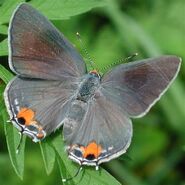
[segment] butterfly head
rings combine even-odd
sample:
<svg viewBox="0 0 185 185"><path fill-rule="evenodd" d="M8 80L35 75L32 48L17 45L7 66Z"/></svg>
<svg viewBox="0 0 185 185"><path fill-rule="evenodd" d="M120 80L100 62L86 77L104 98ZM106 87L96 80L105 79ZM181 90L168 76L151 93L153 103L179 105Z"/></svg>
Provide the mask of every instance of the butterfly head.
<svg viewBox="0 0 185 185"><path fill-rule="evenodd" d="M101 77L97 70L93 69L95 70L92 70L88 73L91 75L100 79L101 79Z"/></svg>

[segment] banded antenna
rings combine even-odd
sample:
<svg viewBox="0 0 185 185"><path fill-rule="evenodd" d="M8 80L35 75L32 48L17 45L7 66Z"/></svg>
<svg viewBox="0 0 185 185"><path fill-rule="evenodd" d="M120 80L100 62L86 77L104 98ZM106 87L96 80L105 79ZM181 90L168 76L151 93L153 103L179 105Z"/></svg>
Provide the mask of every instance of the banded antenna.
<svg viewBox="0 0 185 185"><path fill-rule="evenodd" d="M129 57L123 59L123 58L117 61L106 66L101 69L101 71L105 71L109 68L110 68L115 65L122 63L128 62L136 56L139 54L137 53L132 54L131 56L127 56Z"/></svg>
<svg viewBox="0 0 185 185"><path fill-rule="evenodd" d="M81 47L85 54L92 69L94 70L94 69L98 70L97 66L96 65L93 61L88 52L84 43L83 43L80 35L78 31L76 34L76 35L80 43Z"/></svg>

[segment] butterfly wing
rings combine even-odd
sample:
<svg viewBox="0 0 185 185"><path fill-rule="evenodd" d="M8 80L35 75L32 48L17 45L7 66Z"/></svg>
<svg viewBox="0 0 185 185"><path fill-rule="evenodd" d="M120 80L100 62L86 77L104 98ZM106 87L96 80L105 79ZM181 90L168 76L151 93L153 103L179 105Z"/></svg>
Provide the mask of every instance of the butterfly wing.
<svg viewBox="0 0 185 185"><path fill-rule="evenodd" d="M73 79L66 81L60 81L38 80L34 80L25 78L15 77L9 84L6 88L4 95L5 97L5 101L6 105L14 126L18 128L21 132L26 134L31 137L35 141L37 141L44 138L44 137L52 132L61 125L71 102L72 97L78 85L77 81L72 81Z"/></svg>
<svg viewBox="0 0 185 185"><path fill-rule="evenodd" d="M17 7L12 17L9 28L9 62L10 68L20 77L17 77L10 82L6 88L4 95L7 108L13 123L21 132L33 138L36 142L52 132L61 125L70 104L71 99L77 88L80 78L86 71L86 66L81 57L74 48L58 30L42 15L28 4L23 3Z"/></svg>
<svg viewBox="0 0 185 185"><path fill-rule="evenodd" d="M9 30L9 64L12 70L13 71L21 76L35 78L54 80L64 80L70 77L79 77L86 72L86 67L81 56L77 52L74 48L58 30L42 15L36 10L26 3L22 3L22 4L18 6L13 15L10 23Z"/></svg>
<svg viewBox="0 0 185 185"><path fill-rule="evenodd" d="M64 135L64 138L66 142L69 155L70 158L81 164L94 165L98 165L103 162L108 161L126 152L126 151L130 144L132 136L132 126L131 121L117 105L108 100L105 96L101 95L94 102L86 104L78 101L71 111L71 115L64 123L64 127L63 131ZM74 117L74 112L76 114Z"/></svg>
<svg viewBox="0 0 185 185"><path fill-rule="evenodd" d="M161 56L163 57L149 59L133 62L126 64L122 64L114 68L103 76L102 81L103 92L106 97L112 102L117 105L121 107L123 111L127 113L128 116L133 117L140 117L146 114L152 106L161 96L165 92L169 86L173 81L177 75L180 68L180 58L173 56Z"/></svg>
<svg viewBox="0 0 185 185"><path fill-rule="evenodd" d="M126 152L126 151L130 144L132 136L132 125L129 116L140 116L144 115L169 86L176 76L180 67L180 59L174 56L163 56L163 57L124 64L118 66L104 75L102 79L100 88L95 92L94 101L89 101L88 103L76 102L71 110L71 114L64 124L64 137L66 141L69 154L69 157L81 164L96 165L114 158Z"/></svg>

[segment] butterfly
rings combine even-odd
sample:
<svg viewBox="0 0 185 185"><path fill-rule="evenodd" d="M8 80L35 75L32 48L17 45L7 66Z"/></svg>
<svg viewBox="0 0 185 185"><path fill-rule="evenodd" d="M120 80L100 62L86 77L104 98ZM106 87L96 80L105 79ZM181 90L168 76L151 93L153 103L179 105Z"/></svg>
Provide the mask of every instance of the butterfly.
<svg viewBox="0 0 185 185"><path fill-rule="evenodd" d="M144 116L169 87L176 77L180 68L181 60L178 56L166 55L156 58L151 58L117 65L102 75L95 69L88 72L85 63L80 55L69 41L42 15L36 9L25 3L21 3L14 12L10 22L8 39L9 45L9 65L11 69L16 75L14 79L10 81L5 90L4 96L7 109L13 124L21 133L26 135L36 142L43 139L62 126L64 139L69 157L81 165L87 165L96 166L119 156L126 152L131 142L133 132L131 118L136 118Z"/></svg>

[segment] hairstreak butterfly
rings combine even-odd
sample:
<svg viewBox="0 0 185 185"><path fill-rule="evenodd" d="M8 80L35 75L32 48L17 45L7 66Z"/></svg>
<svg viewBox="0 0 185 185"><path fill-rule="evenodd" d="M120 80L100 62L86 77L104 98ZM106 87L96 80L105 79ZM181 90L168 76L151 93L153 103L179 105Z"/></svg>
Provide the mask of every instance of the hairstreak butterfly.
<svg viewBox="0 0 185 185"><path fill-rule="evenodd" d="M169 55L117 65L103 75L100 75L96 69L87 72L86 66L82 58L75 49L63 35L42 15L28 4L24 3L17 7L11 19L9 30L9 66L16 76L7 86L4 95L7 109L13 124L22 134L26 134L36 142L41 140L61 126L63 126L63 133L68 153L70 158L82 165L91 165L98 166L100 163L108 161L125 153L131 143L132 133L132 124L130 118L143 117L154 104L169 87L177 75L180 68L181 59L175 56Z"/></svg>

